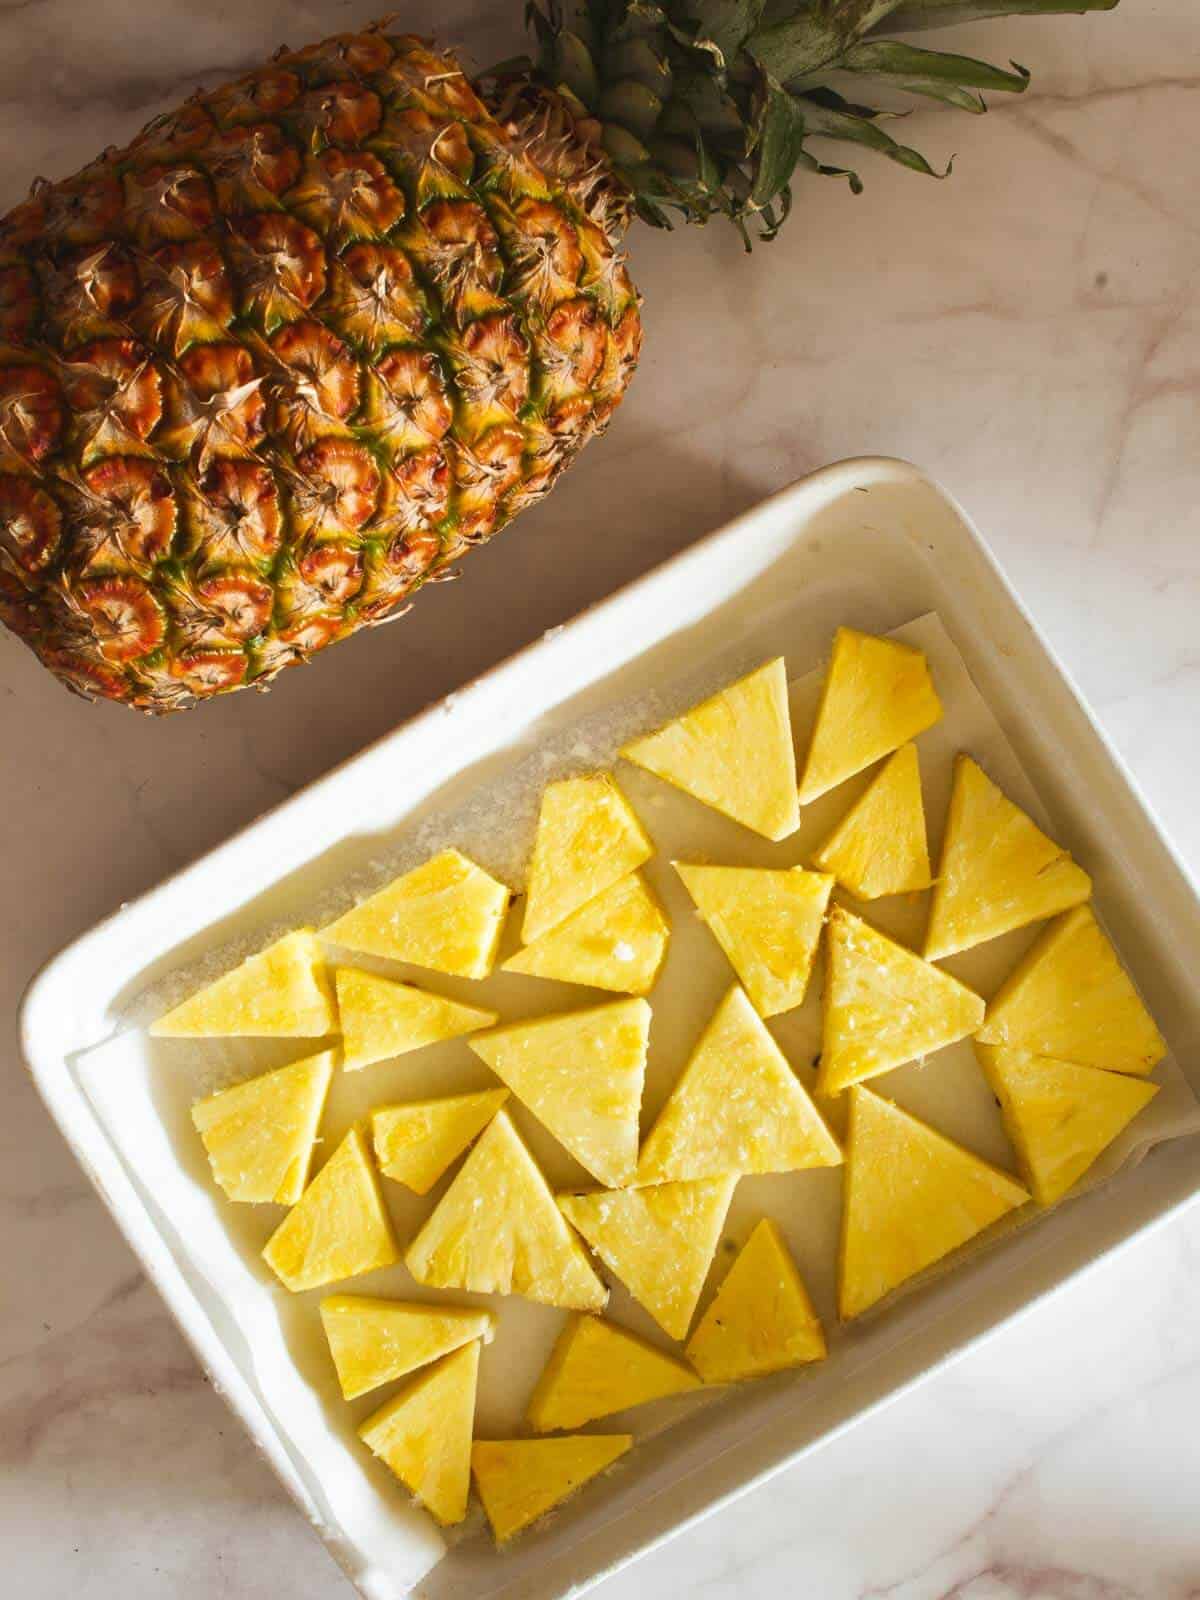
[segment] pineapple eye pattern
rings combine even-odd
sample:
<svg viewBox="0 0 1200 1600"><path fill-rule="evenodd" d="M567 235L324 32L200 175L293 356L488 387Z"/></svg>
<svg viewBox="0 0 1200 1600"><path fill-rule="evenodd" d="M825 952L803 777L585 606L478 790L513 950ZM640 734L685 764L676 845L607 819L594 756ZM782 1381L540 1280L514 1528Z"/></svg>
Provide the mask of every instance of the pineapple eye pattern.
<svg viewBox="0 0 1200 1600"><path fill-rule="evenodd" d="M337 35L192 100L63 183L42 185L0 222L0 616L75 693L165 712L272 677L350 632L403 614L416 588L546 492L585 439L608 419L633 371L640 335L636 296L617 249L626 214L585 154L569 152L541 117L526 133L493 117L452 57L382 27Z"/></svg>

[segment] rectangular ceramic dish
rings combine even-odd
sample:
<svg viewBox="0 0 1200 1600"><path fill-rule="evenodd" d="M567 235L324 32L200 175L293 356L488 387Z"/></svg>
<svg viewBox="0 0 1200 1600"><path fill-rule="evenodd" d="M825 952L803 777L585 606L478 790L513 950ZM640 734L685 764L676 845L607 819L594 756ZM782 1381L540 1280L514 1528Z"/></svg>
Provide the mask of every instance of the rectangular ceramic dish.
<svg viewBox="0 0 1200 1600"><path fill-rule="evenodd" d="M1200 1088L1200 897L1123 767L960 509L913 466L873 458L835 465L799 482L415 719L69 946L31 984L20 1019L24 1054L47 1106L213 1379L364 1597L393 1600L405 1592L387 1539L346 1523L261 1393L245 1341L215 1309L195 1260L137 1182L136 1163L98 1116L81 1080L80 1058L136 1018L139 998L169 973L237 940L261 944L265 929L309 915L331 885L368 866L398 837L427 837L437 820L578 723L685 678L713 659L749 664L784 650L793 669L815 666L838 622L880 633L936 610L1044 804L1057 837L1088 864L1107 923L1193 1089ZM643 1444L617 1473L534 1537L498 1556L482 1536L461 1541L414 1588L424 1600L547 1600L575 1593L790 1462L928 1374L984 1333L1189 1200L1200 1190L1200 1140L1185 1137L1155 1149L1144 1161L922 1290L862 1329L839 1355L839 1381L787 1399L771 1384L746 1389L744 1404L699 1412Z"/></svg>

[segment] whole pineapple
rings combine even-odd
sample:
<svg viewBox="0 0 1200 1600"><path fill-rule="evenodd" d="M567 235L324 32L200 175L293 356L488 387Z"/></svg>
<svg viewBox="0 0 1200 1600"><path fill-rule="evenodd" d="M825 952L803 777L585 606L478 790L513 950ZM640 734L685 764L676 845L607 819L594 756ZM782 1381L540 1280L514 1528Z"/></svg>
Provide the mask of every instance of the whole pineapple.
<svg viewBox="0 0 1200 1600"><path fill-rule="evenodd" d="M856 176L816 160L809 140L852 141L926 173L924 158L885 133L878 112L847 100L826 82L834 71L981 111L980 89L1022 89L1028 76L884 38L894 29L1006 12L1105 10L1117 0L580 0L529 0L540 59L509 63L473 86L454 57L381 24L292 53L153 122L133 141L58 184L42 183L0 223L0 617L69 688L159 713L272 677L339 638L399 614L411 594L545 493L585 441L605 427L637 364L642 324L620 246L632 215L666 226L671 210L699 222L716 213L769 238L787 214L794 169Z"/></svg>

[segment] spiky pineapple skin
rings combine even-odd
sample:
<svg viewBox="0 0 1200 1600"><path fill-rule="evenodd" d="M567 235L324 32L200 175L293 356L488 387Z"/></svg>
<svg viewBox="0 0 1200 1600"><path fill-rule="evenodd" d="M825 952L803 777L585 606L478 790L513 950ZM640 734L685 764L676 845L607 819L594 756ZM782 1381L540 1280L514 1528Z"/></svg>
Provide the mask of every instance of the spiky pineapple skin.
<svg viewBox="0 0 1200 1600"><path fill-rule="evenodd" d="M414 590L544 494L583 443L606 425L632 374L641 342L638 302L619 248L629 208L620 186L551 94L531 94L496 120L454 60L417 38L375 30L336 36L193 99L64 182L40 185L0 222L0 617L70 689L161 713L271 678L340 638L397 614Z"/></svg>

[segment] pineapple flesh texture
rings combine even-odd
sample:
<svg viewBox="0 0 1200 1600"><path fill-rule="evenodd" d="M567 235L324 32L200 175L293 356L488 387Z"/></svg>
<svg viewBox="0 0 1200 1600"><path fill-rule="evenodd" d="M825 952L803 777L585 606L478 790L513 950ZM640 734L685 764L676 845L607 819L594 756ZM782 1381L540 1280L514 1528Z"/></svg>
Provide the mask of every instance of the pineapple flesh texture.
<svg viewBox="0 0 1200 1600"><path fill-rule="evenodd" d="M430 1363L474 1340L492 1341L496 1319L489 1312L475 1308L400 1302L381 1298L341 1295L325 1297L320 1304L321 1318L343 1396L348 1401Z"/></svg>
<svg viewBox="0 0 1200 1600"><path fill-rule="evenodd" d="M371 1116L374 1150L380 1172L420 1195L426 1194L458 1156L473 1142L508 1098L508 1089L499 1089L377 1108Z"/></svg>
<svg viewBox="0 0 1200 1600"><path fill-rule="evenodd" d="M979 1043L1016 1048L1080 1064L1138 1076L1148 1075L1167 1052L1165 1042L1089 906L1080 906L1057 919L1046 928L991 1001L977 1037Z"/></svg>
<svg viewBox="0 0 1200 1600"><path fill-rule="evenodd" d="M667 1183L639 1189L609 1190L558 1197L560 1209L598 1255L672 1339L685 1339L710 1266L737 1179L730 1176L710 1180Z"/></svg>
<svg viewBox="0 0 1200 1600"><path fill-rule="evenodd" d="M315 1139L333 1072L334 1053L329 1050L243 1082L194 1103L190 1116L205 1146L214 1179L230 1200L251 1203L271 1202L291 1206L299 1200L305 1186Z"/></svg>
<svg viewBox="0 0 1200 1600"><path fill-rule="evenodd" d="M741 987L734 985L716 1010L643 1145L635 1179L640 1184L718 1177L730 1174L790 1171L841 1164L842 1152Z"/></svg>
<svg viewBox="0 0 1200 1600"><path fill-rule="evenodd" d="M629 743L620 753L626 758L766 838L777 842L794 832L799 825L794 748L791 729L784 658L777 658L725 688L652 734Z"/></svg>
<svg viewBox="0 0 1200 1600"><path fill-rule="evenodd" d="M354 1126L273 1234L262 1252L266 1262L291 1292L300 1292L397 1263L399 1256L391 1224L362 1132Z"/></svg>
<svg viewBox="0 0 1200 1600"><path fill-rule="evenodd" d="M746 1381L824 1358L828 1352L821 1324L777 1225L764 1217L756 1226L685 1347L688 1359L707 1384Z"/></svg>
<svg viewBox="0 0 1200 1600"><path fill-rule="evenodd" d="M759 1014L767 1018L798 1007L805 998L834 880L829 874L809 872L802 868L772 869L673 863L701 917L721 947Z"/></svg>
<svg viewBox="0 0 1200 1600"><path fill-rule="evenodd" d="M909 742L889 758L813 859L815 867L832 874L840 885L860 900L872 900L895 894L921 892L932 885L918 757L915 744Z"/></svg>
<svg viewBox="0 0 1200 1600"><path fill-rule="evenodd" d="M828 964L824 995L824 1031L817 1091L832 1095L861 1080L876 1076L975 1033L984 1018L984 1002L975 992L841 908L835 907L829 922Z"/></svg>
<svg viewBox="0 0 1200 1600"><path fill-rule="evenodd" d="M321 1037L338 1031L336 1007L320 943L310 928L290 933L219 978L153 1023L148 1031L155 1037Z"/></svg>
<svg viewBox="0 0 1200 1600"><path fill-rule="evenodd" d="M800 804L809 803L909 741L941 719L943 713L923 653L904 644L842 627L836 631L830 665L824 682L816 722L800 786Z"/></svg>
<svg viewBox="0 0 1200 1600"><path fill-rule="evenodd" d="M519 1098L582 1166L601 1183L615 1187L630 1181L636 1169L640 1108L651 1016L650 1005L643 999L623 999L586 1010L515 1023L470 1041L471 1048Z"/></svg>
<svg viewBox="0 0 1200 1600"><path fill-rule="evenodd" d="M480 1341L476 1339L438 1361L363 1423L358 1430L359 1436L442 1526L461 1523L467 1512Z"/></svg>
<svg viewBox="0 0 1200 1600"><path fill-rule="evenodd" d="M939 960L1002 934L1085 903L1090 898L1092 886L1087 874L990 780L974 760L962 754L957 759L939 870L933 893L925 951L926 960Z"/></svg>
<svg viewBox="0 0 1200 1600"><path fill-rule="evenodd" d="M494 1118L405 1254L405 1263L417 1281L432 1287L455 1288L482 1293L519 1294L536 1301L577 1310L601 1310L608 1294L589 1264L585 1253L558 1210L549 1187L503 1109Z"/></svg>
<svg viewBox="0 0 1200 1600"><path fill-rule="evenodd" d="M632 872L505 962L500 970L639 996L647 993L654 984L666 952L670 932L668 920L639 873Z"/></svg>
<svg viewBox="0 0 1200 1600"><path fill-rule="evenodd" d="M1025 1189L1010 1177L889 1102L861 1087L852 1088L839 1270L839 1312L844 1321L860 1315L906 1281L953 1252L1030 1198Z"/></svg>
<svg viewBox="0 0 1200 1600"><path fill-rule="evenodd" d="M342 638L398 612L416 588L541 497L587 439L606 425L635 368L641 336L637 299L618 248L627 212L581 141L547 139L544 122L494 119L453 58L415 38L379 27L277 55L255 71L197 96L63 182L44 185L0 220L0 545L13 553L0 572L0 617L74 691L164 712L271 678Z"/></svg>
<svg viewBox="0 0 1200 1600"><path fill-rule="evenodd" d="M319 932L322 940L351 949L469 979L484 979L492 970L509 900L509 890L457 850L447 849L400 877Z"/></svg>
<svg viewBox="0 0 1200 1600"><path fill-rule="evenodd" d="M631 1434L614 1435L579 1435L550 1439L491 1441L478 1441L472 1446L471 1461L476 1487L497 1543L503 1545L612 1465L634 1443Z"/></svg>
<svg viewBox="0 0 1200 1600"><path fill-rule="evenodd" d="M537 1433L580 1427L594 1420L701 1386L698 1378L686 1365L625 1329L593 1316L580 1314L569 1321L559 1337L529 1403L526 1418Z"/></svg>
<svg viewBox="0 0 1200 1600"><path fill-rule="evenodd" d="M608 773L562 780L548 786L542 798L529 870L522 934L523 943L532 943L641 866L653 853L653 846L621 790Z"/></svg>
<svg viewBox="0 0 1200 1600"><path fill-rule="evenodd" d="M468 1006L419 988L358 969L340 968L334 973L343 1044L342 1069L352 1071L493 1025L499 1020L497 1013Z"/></svg>
<svg viewBox="0 0 1200 1600"><path fill-rule="evenodd" d="M1158 1085L1122 1075L1019 1051L976 1044L977 1054L992 1090L1000 1102L1006 1130L1020 1160L1023 1175L1039 1205L1050 1206L1071 1190L1101 1155L1158 1093Z"/></svg>

